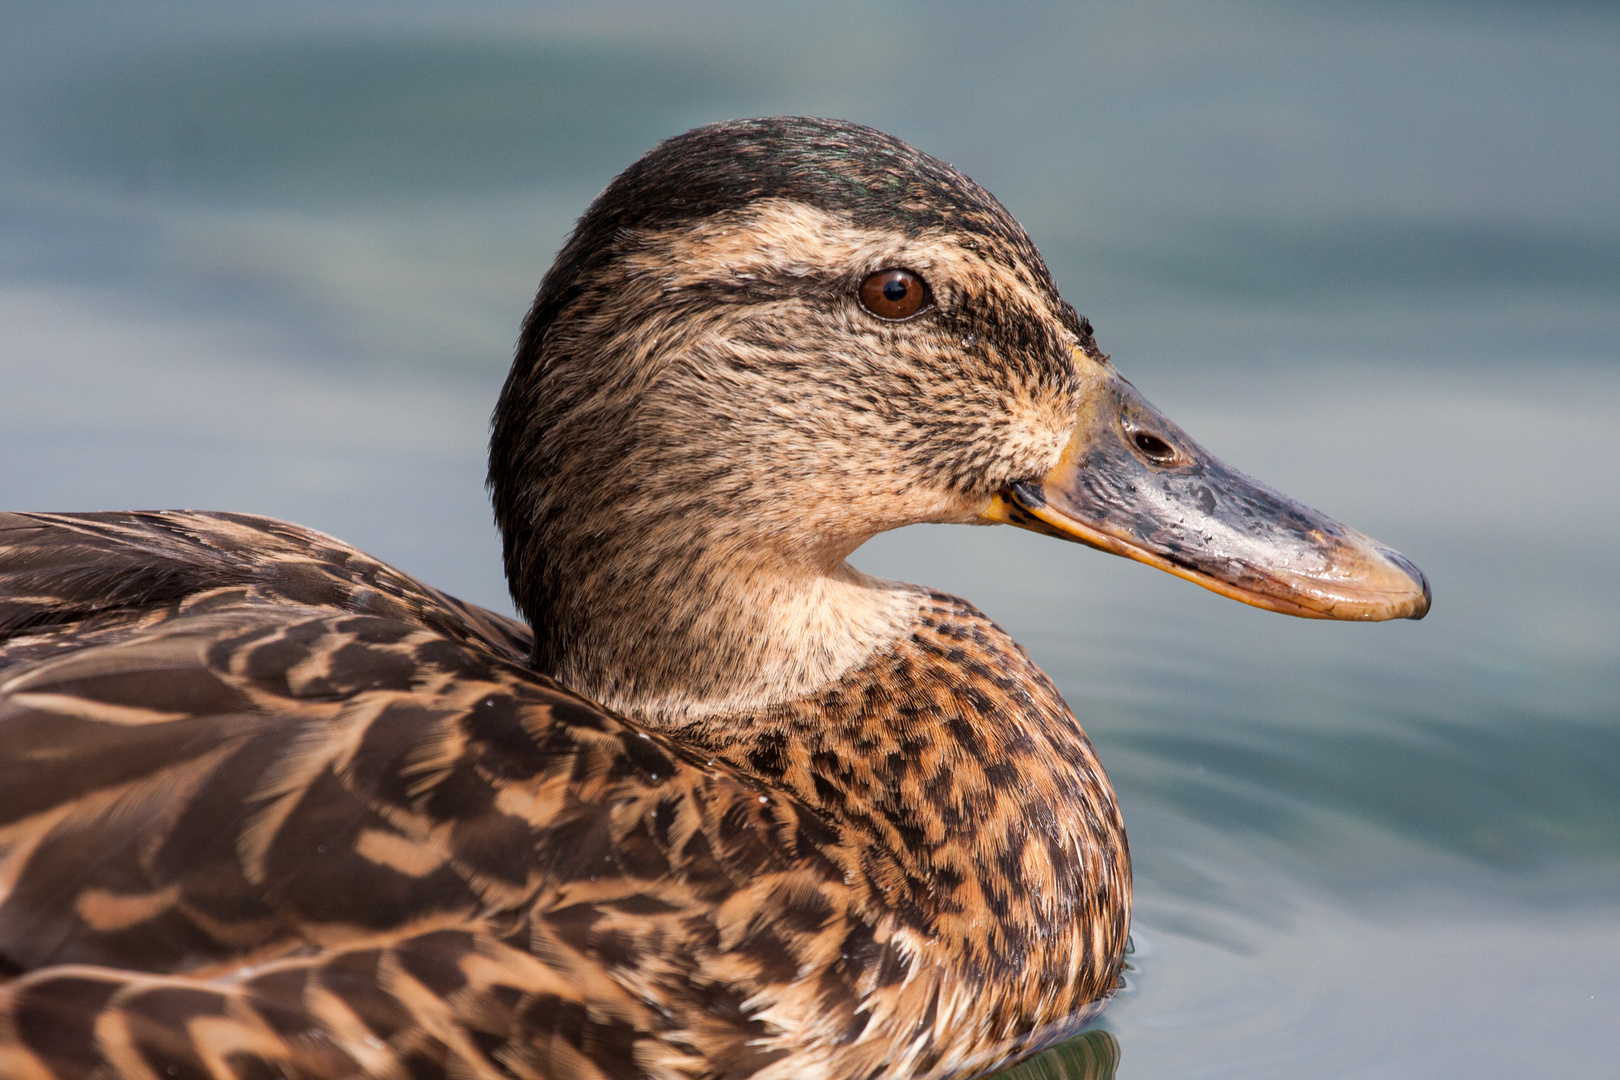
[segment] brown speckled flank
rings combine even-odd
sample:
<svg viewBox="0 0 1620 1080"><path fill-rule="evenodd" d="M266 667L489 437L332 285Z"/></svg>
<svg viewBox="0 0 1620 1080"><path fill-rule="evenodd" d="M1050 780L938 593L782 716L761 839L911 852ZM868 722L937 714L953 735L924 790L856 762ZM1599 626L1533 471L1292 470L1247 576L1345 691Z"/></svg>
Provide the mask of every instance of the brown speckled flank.
<svg viewBox="0 0 1620 1080"><path fill-rule="evenodd" d="M874 532L918 521L970 521L1006 486L1054 467L1079 405L1074 352L1101 360L1087 326L1061 301L1030 241L994 199L955 171L878 132L823 120L719 124L667 142L618 178L586 215L543 284L495 418L490 479L513 592L532 629L443 595L326 536L265 518L192 512L0 515L0 1076L7 1080L334 1080L341 1078L846 1078L978 1076L1069 1034L1117 984L1128 926L1131 872L1119 809L1089 742L1052 684L1002 631L965 601L856 573L843 559ZM862 279L892 265L926 279L936 307L905 324L876 321L855 300Z"/></svg>

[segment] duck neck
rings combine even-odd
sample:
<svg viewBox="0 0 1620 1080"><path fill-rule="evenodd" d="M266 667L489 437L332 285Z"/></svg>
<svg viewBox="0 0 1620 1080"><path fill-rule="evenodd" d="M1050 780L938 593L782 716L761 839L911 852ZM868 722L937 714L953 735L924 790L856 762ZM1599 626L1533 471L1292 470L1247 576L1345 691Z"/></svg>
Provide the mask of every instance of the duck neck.
<svg viewBox="0 0 1620 1080"><path fill-rule="evenodd" d="M621 713L657 727L668 727L707 717L755 712L816 695L911 631L922 597L915 587L868 577L840 559L829 569L797 567L777 554L749 559L737 550L705 556L703 545L688 545L628 568L604 558L580 560L587 572L575 575L570 588L556 590L536 622L535 666L573 689Z"/></svg>

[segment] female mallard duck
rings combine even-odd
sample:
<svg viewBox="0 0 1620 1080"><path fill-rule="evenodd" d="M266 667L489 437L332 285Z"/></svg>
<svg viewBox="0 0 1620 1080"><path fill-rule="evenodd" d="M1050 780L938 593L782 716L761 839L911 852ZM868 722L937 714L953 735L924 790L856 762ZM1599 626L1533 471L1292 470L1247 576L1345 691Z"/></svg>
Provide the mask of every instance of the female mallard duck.
<svg viewBox="0 0 1620 1080"><path fill-rule="evenodd" d="M1261 607L1320 618L1421 617L1429 602L1421 574L1396 554L1222 466L1135 393L1057 292L1032 242L996 200L952 168L878 132L844 123L780 118L711 125L663 143L615 180L588 210L542 284L494 417L490 480L511 588L529 628L445 596L325 536L268 519L196 512L0 516L0 1074L8 1078L667 1077L940 1077L980 1073L1069 1034L1118 981L1131 884L1125 836L1113 794L1085 735L1052 684L1002 631L963 600L858 573L844 559L874 533L918 522L1006 522L1125 554Z"/></svg>

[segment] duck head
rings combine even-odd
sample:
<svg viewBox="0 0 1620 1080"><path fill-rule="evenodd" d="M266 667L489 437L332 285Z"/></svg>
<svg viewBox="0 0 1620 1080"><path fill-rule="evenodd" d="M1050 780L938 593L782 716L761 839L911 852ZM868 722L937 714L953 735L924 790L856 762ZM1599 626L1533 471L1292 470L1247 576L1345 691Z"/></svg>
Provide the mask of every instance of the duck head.
<svg viewBox="0 0 1620 1080"><path fill-rule="evenodd" d="M784 118L714 124L664 142L615 179L583 216L540 287L494 418L489 477L513 596L536 630L535 666L624 711L648 718L743 708L807 693L850 670L910 626L916 590L861 576L844 559L873 534L917 522L1010 523L1138 559L1250 604L1307 617L1369 620L1423 616L1430 602L1424 577L1400 555L1223 465L1145 401L1100 352L1089 325L1061 298L1033 242L994 197L951 167L873 129L824 120Z"/></svg>

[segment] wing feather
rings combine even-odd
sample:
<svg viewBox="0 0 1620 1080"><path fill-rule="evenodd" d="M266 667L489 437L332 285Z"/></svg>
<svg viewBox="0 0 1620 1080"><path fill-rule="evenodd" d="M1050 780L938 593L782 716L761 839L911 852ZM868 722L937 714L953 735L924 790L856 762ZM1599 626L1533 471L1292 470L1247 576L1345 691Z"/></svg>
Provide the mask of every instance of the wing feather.
<svg viewBox="0 0 1620 1080"><path fill-rule="evenodd" d="M522 667L526 628L433 591L328 538L276 522L228 514L0 515L0 876L0 1074L8 1076L676 1076L717 1067L743 1076L781 1055L772 1045L790 1014L786 983L819 970L818 994L801 1011L854 1002L863 965L844 952L846 940L867 942L868 965L902 963L856 912L840 836L806 808L609 713Z"/></svg>

